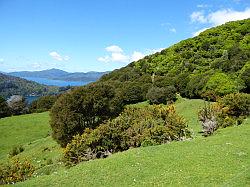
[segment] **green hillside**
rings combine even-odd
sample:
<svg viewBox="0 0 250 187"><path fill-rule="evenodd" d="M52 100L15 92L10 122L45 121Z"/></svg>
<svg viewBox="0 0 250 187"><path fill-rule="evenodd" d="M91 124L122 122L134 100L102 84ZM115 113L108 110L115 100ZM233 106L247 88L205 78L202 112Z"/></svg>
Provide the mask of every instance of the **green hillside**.
<svg viewBox="0 0 250 187"><path fill-rule="evenodd" d="M205 98L215 100L215 98L226 94L240 91L249 93L250 89L250 19L240 21L230 22L223 25L203 31L199 36L182 41L174 45L155 54L147 56L137 62L133 62L127 66L103 76L101 81L107 81L112 84L123 89L122 83L126 82L127 84L132 83L139 85L144 95L152 85L160 87L174 86L183 97L194 98Z"/></svg>
<svg viewBox="0 0 250 187"><path fill-rule="evenodd" d="M49 128L48 119L48 113L27 115L8 118L0 121L0 131L7 130L5 125L13 121L17 122L11 128L30 122L35 118L39 122L35 122L18 135L18 139L24 139L23 143L25 150L18 156L22 159L26 157L33 161L37 168L36 172L39 176L15 185L20 186L132 186L142 186L183 185L198 186L211 185L240 186L245 186L250 184L249 175L250 157L250 148L248 143L250 128L250 118L246 119L241 126L231 127L217 131L215 135L207 138L201 137L198 133L201 129L198 123L197 114L198 108L203 105L203 100L195 100L179 99L176 104L178 112L187 119L189 127L193 130L196 135L194 139L182 142L175 142L163 145L132 149L124 152L115 154L105 159L100 159L82 163L74 167L67 169L61 166L59 160L61 151L58 145L49 137L45 137ZM44 131L39 131L40 135L35 139L26 136L37 130L39 124L43 126ZM0 141L10 146L15 144L16 137L12 136L9 140ZM52 165L45 164L47 159L53 159ZM1 150L1 155L5 155L7 151L3 152Z"/></svg>
<svg viewBox="0 0 250 187"><path fill-rule="evenodd" d="M33 95L40 96L45 95L58 93L59 92L59 88L54 86L50 86L42 85L38 83L20 78L0 73L0 96L7 98L13 95L20 95L24 96Z"/></svg>

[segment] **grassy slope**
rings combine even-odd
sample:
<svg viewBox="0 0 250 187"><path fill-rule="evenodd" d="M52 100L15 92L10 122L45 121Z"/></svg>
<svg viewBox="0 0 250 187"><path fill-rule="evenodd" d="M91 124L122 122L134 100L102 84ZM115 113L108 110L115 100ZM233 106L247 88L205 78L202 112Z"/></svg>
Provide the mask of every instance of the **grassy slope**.
<svg viewBox="0 0 250 187"><path fill-rule="evenodd" d="M50 130L50 128L48 124L49 118L48 113L40 113L38 114L33 114L17 116L9 117L0 119L0 130L1 134L0 139L0 148L1 146L0 155L0 160L1 160L7 157L8 152L15 146L20 145L25 145L30 143L38 139L43 138L47 136Z"/></svg>
<svg viewBox="0 0 250 187"><path fill-rule="evenodd" d="M213 136L206 138L199 136L191 141L179 142L175 142L168 144L157 146L133 149L120 153L115 154L106 159L95 160L80 164L67 170L61 169L50 175L37 177L22 183L17 183L17 186L133 186L157 186L174 185L179 186L183 185L198 186L204 185L239 186L245 186L250 185L250 147L248 143L250 134L250 118L248 118L243 125L220 130ZM203 101L199 100L184 100L177 102L177 110L188 120L190 128L194 130L196 136L200 130L196 116L197 108L202 106ZM52 140L47 139L48 142L52 143ZM41 151L40 148L33 153ZM40 146L44 145L41 142Z"/></svg>
<svg viewBox="0 0 250 187"><path fill-rule="evenodd" d="M198 138L191 141L181 142L175 142L170 144L143 148L134 149L121 153L115 154L108 158L83 163L73 168L37 178L17 184L19 186L53 186L129 186L133 185L138 186L159 186L175 184L176 185L212 185L218 185L225 186L230 185L245 186L250 185L250 175L249 164L250 147L248 143L250 132L250 118L241 126L237 127L232 127L218 131L216 135L206 138Z"/></svg>

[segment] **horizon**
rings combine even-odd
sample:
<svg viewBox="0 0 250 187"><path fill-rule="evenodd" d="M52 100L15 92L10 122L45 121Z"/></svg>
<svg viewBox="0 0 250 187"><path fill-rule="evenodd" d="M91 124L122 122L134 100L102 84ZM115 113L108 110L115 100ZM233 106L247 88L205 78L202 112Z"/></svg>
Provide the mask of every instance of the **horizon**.
<svg viewBox="0 0 250 187"><path fill-rule="evenodd" d="M6 72L0 71L1 74L1 72L4 73L9 73L24 72L39 72L43 71L56 70L63 71L69 73L88 73L92 72L101 73L108 72L110 71L105 71L101 72L97 71L93 71L79 72L80 71L76 72L78 71L74 72L71 72L64 70L56 68L52 68L48 69L43 69L39 70L27 71L28 70L21 71L23 70L19 71L14 71Z"/></svg>
<svg viewBox="0 0 250 187"><path fill-rule="evenodd" d="M93 1L78 1L56 0L52 1L46 0L35 1L29 0L25 1L19 0L10 1L2 0L0 4L0 24L1 26L0 35L2 42L0 48L0 71L4 72L29 71L40 71L54 68L69 72L88 72L92 71L99 72L111 71L122 67L147 55L157 52L170 46L182 40L196 36L201 32L205 30L225 23L229 21L233 21L250 18L250 2L246 0L223 0L217 1L201 0L167 2L163 0L149 1L137 0L119 1L111 0L103 2Z"/></svg>

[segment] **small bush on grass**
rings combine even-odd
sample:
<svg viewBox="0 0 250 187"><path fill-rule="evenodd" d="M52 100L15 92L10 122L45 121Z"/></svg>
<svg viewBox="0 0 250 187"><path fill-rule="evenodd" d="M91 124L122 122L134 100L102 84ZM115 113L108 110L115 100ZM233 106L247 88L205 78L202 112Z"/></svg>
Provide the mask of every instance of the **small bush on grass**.
<svg viewBox="0 0 250 187"><path fill-rule="evenodd" d="M16 146L12 148L8 155L10 156L8 157L12 157L15 156L24 151L24 147L20 145L18 146Z"/></svg>
<svg viewBox="0 0 250 187"><path fill-rule="evenodd" d="M107 122L102 124L94 130L90 129L85 129L85 131L82 135L78 135L73 138L72 142L67 145L64 154L64 161L68 164L74 164L96 158L104 158L112 153L126 150L133 147L162 144L175 140L182 140L191 137L191 135L184 120L176 114L174 105L168 106L152 105L154 106L148 106L144 108L127 108L116 118Z"/></svg>
<svg viewBox="0 0 250 187"><path fill-rule="evenodd" d="M17 160L13 160L7 164L3 165L0 165L0 185L3 184L13 184L20 181L23 181L32 176L33 172L35 171L35 167L27 160L23 161L20 161L16 159Z"/></svg>
<svg viewBox="0 0 250 187"><path fill-rule="evenodd" d="M204 136L208 136L214 133L214 132L217 128L217 122L215 112L213 109L210 104L206 104L206 102L204 108L201 109L198 114L199 121L201 122L202 127L204 135Z"/></svg>
<svg viewBox="0 0 250 187"><path fill-rule="evenodd" d="M250 114L250 94L240 93L235 93L233 94L229 94L220 99L215 103L211 105L205 105L205 107L199 111L198 118L199 116L199 121L201 122L203 130L205 136L211 135L218 128L224 128L230 126L236 125L240 125L243 121L244 118Z"/></svg>

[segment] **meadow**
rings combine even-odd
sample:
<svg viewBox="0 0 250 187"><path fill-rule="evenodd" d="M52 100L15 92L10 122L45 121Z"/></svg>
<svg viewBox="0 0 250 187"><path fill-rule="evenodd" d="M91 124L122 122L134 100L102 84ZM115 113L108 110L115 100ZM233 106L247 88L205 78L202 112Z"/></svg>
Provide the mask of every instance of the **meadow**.
<svg viewBox="0 0 250 187"><path fill-rule="evenodd" d="M179 99L176 103L177 112L187 120L189 127L193 132L193 139L180 142L174 142L162 145L131 149L127 151L114 154L105 159L101 159L80 163L79 165L69 168L65 167L60 161L62 150L52 138L48 135L50 131L48 113L34 114L25 115L6 118L0 120L0 131L5 136L1 136L1 162L5 161L9 150L18 143L24 146L25 150L17 156L21 159L28 158L37 168L34 177L26 181L15 184L18 186L164 186L168 185L179 186L245 186L250 185L250 147L248 143L250 132L250 118L247 118L242 125L219 130L212 136L205 138L200 135L201 128L197 116L198 109L203 106L204 101L198 100Z"/></svg>

